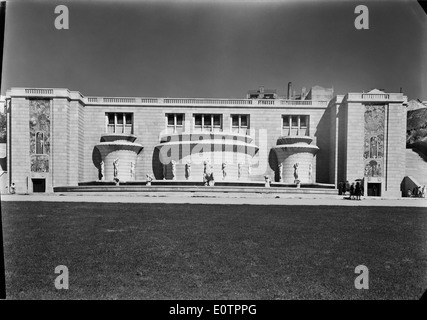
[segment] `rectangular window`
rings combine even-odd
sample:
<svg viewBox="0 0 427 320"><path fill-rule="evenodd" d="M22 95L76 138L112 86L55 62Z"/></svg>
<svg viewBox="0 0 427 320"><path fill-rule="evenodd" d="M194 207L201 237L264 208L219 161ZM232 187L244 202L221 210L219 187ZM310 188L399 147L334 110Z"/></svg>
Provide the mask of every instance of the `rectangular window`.
<svg viewBox="0 0 427 320"><path fill-rule="evenodd" d="M249 129L249 115L233 115L231 116L232 120L232 132L236 132L240 133L247 134L247 129Z"/></svg>
<svg viewBox="0 0 427 320"><path fill-rule="evenodd" d="M106 113L106 132L109 133L121 133L132 134L133 132L133 114L131 113Z"/></svg>
<svg viewBox="0 0 427 320"><path fill-rule="evenodd" d="M214 131L218 132L222 131L222 115L218 114L195 114L194 117L194 127L197 128L207 131Z"/></svg>
<svg viewBox="0 0 427 320"><path fill-rule="evenodd" d="M200 115L195 115L195 125L196 127L200 127L201 129L202 125L202 116Z"/></svg>
<svg viewBox="0 0 427 320"><path fill-rule="evenodd" d="M174 133L178 132L182 132L184 120L184 114L167 114L167 127L168 131Z"/></svg>
<svg viewBox="0 0 427 320"><path fill-rule="evenodd" d="M307 115L283 115L282 118L283 123L282 130L282 135L289 136L295 135L304 136L308 136L309 134L309 125L308 127L309 120L309 116Z"/></svg>

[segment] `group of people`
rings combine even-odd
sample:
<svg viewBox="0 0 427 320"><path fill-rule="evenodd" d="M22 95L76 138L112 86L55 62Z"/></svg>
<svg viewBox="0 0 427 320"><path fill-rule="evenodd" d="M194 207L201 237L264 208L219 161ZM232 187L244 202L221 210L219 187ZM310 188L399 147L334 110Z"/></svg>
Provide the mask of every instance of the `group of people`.
<svg viewBox="0 0 427 320"><path fill-rule="evenodd" d="M407 197L416 197L425 198L426 192L426 188L425 184L424 186L419 185L421 186L416 187L415 186L411 192L411 189L408 189L407 193Z"/></svg>
<svg viewBox="0 0 427 320"><path fill-rule="evenodd" d="M343 195L346 196L348 192L348 194L349 198L347 199L356 200L361 200L361 196L364 194L363 185L358 181L355 183L350 184L349 181L344 182L346 183L340 182L338 186L339 195Z"/></svg>

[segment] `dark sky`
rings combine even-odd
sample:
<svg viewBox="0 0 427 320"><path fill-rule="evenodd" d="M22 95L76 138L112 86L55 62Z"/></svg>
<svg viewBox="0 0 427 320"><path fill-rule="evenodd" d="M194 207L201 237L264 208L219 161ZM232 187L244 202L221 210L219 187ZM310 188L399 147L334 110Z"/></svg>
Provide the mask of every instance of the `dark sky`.
<svg viewBox="0 0 427 320"><path fill-rule="evenodd" d="M285 94L287 83L291 80L298 93L303 86L308 88L315 85L334 87L336 94L381 88L389 92L398 92L401 86L409 98L427 100L427 16L416 1L339 1L216 2L200 1L196 2L100 1L7 1L6 16L6 31L2 95L9 87L63 87L78 91L87 96L217 97L232 98L244 98L247 91L261 85L278 90L279 94ZM55 6L66 3L70 14L70 30L55 30ZM362 3L369 8L370 30L355 30L355 6Z"/></svg>

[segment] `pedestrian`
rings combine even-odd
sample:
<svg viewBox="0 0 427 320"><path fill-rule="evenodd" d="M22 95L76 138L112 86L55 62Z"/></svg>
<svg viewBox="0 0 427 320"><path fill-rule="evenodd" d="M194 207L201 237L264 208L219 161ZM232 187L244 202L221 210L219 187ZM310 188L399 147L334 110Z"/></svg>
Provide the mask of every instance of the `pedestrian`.
<svg viewBox="0 0 427 320"><path fill-rule="evenodd" d="M343 184L344 183L340 182L339 181L338 188L339 195L342 195L343 193Z"/></svg>
<svg viewBox="0 0 427 320"><path fill-rule="evenodd" d="M356 183L355 192L357 200L361 200L361 186L359 182Z"/></svg>
<svg viewBox="0 0 427 320"><path fill-rule="evenodd" d="M412 197L412 193L410 189L408 189L407 192L407 197Z"/></svg>
<svg viewBox="0 0 427 320"><path fill-rule="evenodd" d="M347 180L345 183L345 189L344 196L348 190L349 193L350 189L350 184Z"/></svg>
<svg viewBox="0 0 427 320"><path fill-rule="evenodd" d="M12 183L10 187L10 192L11 194L15 194L16 190L15 183Z"/></svg>
<svg viewBox="0 0 427 320"><path fill-rule="evenodd" d="M354 199L355 193L355 187L354 182L353 182L350 187L350 199Z"/></svg>

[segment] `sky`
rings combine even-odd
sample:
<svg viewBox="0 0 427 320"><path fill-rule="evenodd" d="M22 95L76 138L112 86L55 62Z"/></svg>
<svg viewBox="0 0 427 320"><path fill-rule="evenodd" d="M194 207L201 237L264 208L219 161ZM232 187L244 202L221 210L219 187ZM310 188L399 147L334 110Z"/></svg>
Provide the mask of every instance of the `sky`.
<svg viewBox="0 0 427 320"><path fill-rule="evenodd" d="M34 1L17 0L6 2L6 24L1 95L11 87L42 87L64 88L79 91L86 96L188 97L245 98L247 91L262 86L277 90L280 95L285 95L288 82L292 82L298 94L303 86L309 88L315 85L334 88L335 94L366 91L376 88L391 92L399 92L401 87L409 99L427 100L427 15L416 1L409 0L379 1L213 1L86 1ZM69 10L69 30L57 30L54 25L56 5L65 4ZM360 4L366 5L369 10L369 30L357 30L353 24L356 18L355 7Z"/></svg>

